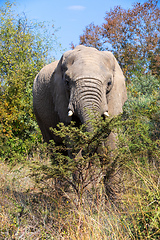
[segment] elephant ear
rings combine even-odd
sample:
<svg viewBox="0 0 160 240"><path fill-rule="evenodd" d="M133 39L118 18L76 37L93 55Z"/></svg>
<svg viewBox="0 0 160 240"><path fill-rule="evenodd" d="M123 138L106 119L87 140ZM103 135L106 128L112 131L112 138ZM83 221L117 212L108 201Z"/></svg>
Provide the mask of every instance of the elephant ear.
<svg viewBox="0 0 160 240"><path fill-rule="evenodd" d="M68 55L70 54L72 50L67 52L61 57L61 58L53 74L52 78L51 89L53 101L55 109L54 109L58 114L60 122L69 123L71 119L68 116L68 111L69 97L66 93L65 86L64 82L63 77L62 67L63 63Z"/></svg>
<svg viewBox="0 0 160 240"><path fill-rule="evenodd" d="M113 82L113 86L111 90L107 95L108 109L109 115L113 116L122 113L122 108L124 104L127 99L127 94L125 82L125 78L121 69L116 59L112 53L111 52L107 52L107 55L110 55L111 65L113 69L113 74L114 78Z"/></svg>

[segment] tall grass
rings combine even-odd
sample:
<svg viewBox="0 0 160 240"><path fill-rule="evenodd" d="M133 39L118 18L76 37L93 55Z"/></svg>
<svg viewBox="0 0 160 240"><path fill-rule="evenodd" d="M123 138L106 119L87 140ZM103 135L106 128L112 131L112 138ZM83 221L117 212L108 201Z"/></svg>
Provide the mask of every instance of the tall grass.
<svg viewBox="0 0 160 240"><path fill-rule="evenodd" d="M93 186L86 190L83 196L81 205L79 205L77 196L71 191L67 191L60 194L56 189L54 180L47 180L37 184L29 177L29 169L20 165L11 169L5 164L1 162L0 169L0 234L0 239L74 239L78 240L103 239L160 239L160 233L159 229L160 219L160 213L159 176L158 167L153 164L143 165L133 158L132 164L126 164L126 170L123 174L123 192L116 204L106 200L102 183Z"/></svg>

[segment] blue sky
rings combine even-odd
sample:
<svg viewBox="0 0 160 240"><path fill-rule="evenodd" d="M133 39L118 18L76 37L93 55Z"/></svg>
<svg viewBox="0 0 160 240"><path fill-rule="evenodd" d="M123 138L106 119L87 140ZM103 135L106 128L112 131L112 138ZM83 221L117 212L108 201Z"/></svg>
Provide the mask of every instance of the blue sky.
<svg viewBox="0 0 160 240"><path fill-rule="evenodd" d="M134 3L137 2L136 0L16 0L16 12L19 14L25 12L26 16L31 20L43 21L47 21L51 22L53 20L56 28L60 28L56 34L60 43L62 44L62 48L66 50L70 50L70 43L79 44L79 37L83 32L86 26L92 22L93 22L97 25L104 23L105 12L108 11L115 6L120 5L124 8L131 8ZM5 0L0 0L0 7L4 4ZM59 59L62 53L58 52L56 58ZM146 0L137 0L141 3L147 2ZM13 0L9 2L14 2Z"/></svg>

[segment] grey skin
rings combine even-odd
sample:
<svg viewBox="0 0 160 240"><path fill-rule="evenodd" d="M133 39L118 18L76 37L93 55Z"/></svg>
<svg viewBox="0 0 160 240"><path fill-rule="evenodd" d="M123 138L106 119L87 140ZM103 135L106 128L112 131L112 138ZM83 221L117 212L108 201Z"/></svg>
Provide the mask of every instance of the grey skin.
<svg viewBox="0 0 160 240"><path fill-rule="evenodd" d="M125 83L125 79L121 69L117 61L111 52L107 51L99 51L94 48L80 45L73 50L68 51L61 57L60 61L56 61L46 66L39 72L34 81L33 90L33 105L35 114L45 142L48 142L53 139L58 144L62 141L58 138L50 131L50 127L55 128L58 123L61 122L68 125L72 119L82 123L88 122L89 118L88 110L93 111L100 116L115 116L122 112L122 107L127 98ZM114 146L114 135L111 133L108 141L113 148ZM88 124L87 131L92 131L92 127Z"/></svg>

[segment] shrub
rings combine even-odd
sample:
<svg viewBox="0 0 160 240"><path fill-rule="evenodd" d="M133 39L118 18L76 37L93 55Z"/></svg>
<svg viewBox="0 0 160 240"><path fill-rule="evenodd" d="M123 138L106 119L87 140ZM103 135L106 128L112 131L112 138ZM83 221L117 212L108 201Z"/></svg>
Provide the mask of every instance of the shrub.
<svg viewBox="0 0 160 240"><path fill-rule="evenodd" d="M53 47L56 41L49 33L47 30L48 26L44 23L39 23L28 21L25 15L17 16L13 9L14 5L8 2L0 10L0 32L1 36L0 45L0 111L1 120L0 129L1 147L0 154L2 159L11 160L16 156L25 154L29 146L27 143L31 141L35 142L36 134L39 139L39 133L37 130L37 124L33 113L32 102L32 87L35 76L46 63L51 60L50 52L53 52ZM53 32L55 32L54 25L53 27Z"/></svg>

